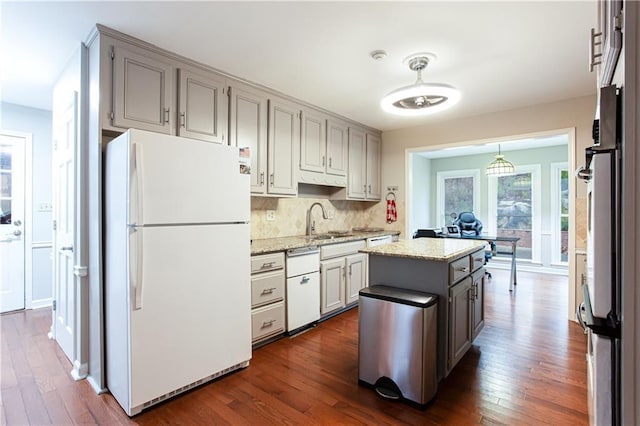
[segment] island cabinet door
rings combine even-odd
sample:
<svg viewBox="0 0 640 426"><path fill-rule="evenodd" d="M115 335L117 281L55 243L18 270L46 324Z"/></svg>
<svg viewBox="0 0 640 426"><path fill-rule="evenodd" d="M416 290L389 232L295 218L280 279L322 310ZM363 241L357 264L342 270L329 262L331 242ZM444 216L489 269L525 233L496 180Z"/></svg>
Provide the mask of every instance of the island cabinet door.
<svg viewBox="0 0 640 426"><path fill-rule="evenodd" d="M464 355L471 345L472 339L472 277L468 277L449 289L449 320L447 370L451 371L458 362Z"/></svg>
<svg viewBox="0 0 640 426"><path fill-rule="evenodd" d="M472 285L472 292L471 292L473 308L473 332L472 339L473 341L484 327L484 294L485 274L484 267L474 273L472 277L473 282Z"/></svg>

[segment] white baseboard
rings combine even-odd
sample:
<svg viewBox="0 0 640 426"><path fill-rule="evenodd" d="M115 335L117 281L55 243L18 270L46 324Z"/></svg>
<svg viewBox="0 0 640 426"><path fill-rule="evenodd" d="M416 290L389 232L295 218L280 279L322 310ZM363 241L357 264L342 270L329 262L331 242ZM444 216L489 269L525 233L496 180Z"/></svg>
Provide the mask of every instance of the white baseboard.
<svg viewBox="0 0 640 426"><path fill-rule="evenodd" d="M98 385L93 377L89 375L86 379L87 381L91 386L95 392L96 394L100 394L108 392L107 391L107 389Z"/></svg>
<svg viewBox="0 0 640 426"><path fill-rule="evenodd" d="M529 263L531 262L518 261L516 267L516 272L534 272L538 273L568 276L568 268L563 266L551 267L547 267L537 264ZM489 271L492 269L509 270L511 267L511 261L505 261L493 259L485 266Z"/></svg>

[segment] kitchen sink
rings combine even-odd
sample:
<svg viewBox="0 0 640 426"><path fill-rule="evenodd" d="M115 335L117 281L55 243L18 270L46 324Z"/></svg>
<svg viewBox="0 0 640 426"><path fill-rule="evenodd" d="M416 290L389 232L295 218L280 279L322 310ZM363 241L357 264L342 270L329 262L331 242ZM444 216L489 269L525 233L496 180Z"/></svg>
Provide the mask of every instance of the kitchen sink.
<svg viewBox="0 0 640 426"><path fill-rule="evenodd" d="M328 233L324 234L315 234L308 237L311 240L320 240L333 239L343 237L348 237L354 235L352 234L347 234L339 233L341 234L331 233Z"/></svg>

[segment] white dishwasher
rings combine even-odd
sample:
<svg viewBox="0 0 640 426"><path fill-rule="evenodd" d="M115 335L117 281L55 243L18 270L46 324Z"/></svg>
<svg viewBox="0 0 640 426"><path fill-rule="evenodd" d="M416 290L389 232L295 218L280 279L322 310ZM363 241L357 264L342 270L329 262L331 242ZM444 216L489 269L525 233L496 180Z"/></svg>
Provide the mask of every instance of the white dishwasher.
<svg viewBox="0 0 640 426"><path fill-rule="evenodd" d="M318 321L320 317L320 283L319 276L320 254L319 249L315 246L288 250L286 262L287 326L287 332L290 333Z"/></svg>
<svg viewBox="0 0 640 426"><path fill-rule="evenodd" d="M384 235L386 236L371 237L366 239L366 246L369 247L373 247L393 242L393 236L391 235Z"/></svg>

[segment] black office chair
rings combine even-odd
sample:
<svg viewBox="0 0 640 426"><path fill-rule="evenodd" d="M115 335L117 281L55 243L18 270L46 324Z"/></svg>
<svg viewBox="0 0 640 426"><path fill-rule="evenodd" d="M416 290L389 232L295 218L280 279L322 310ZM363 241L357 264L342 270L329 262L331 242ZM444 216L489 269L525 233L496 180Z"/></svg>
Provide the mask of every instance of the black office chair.
<svg viewBox="0 0 640 426"><path fill-rule="evenodd" d="M452 224L457 225L460 230L461 237L470 236L480 236L483 228L482 222L471 212L461 212ZM495 242L489 242L490 250L485 250L485 257L484 264L486 265L490 259L491 259L496 248ZM492 274L485 270L486 274L491 278Z"/></svg>

